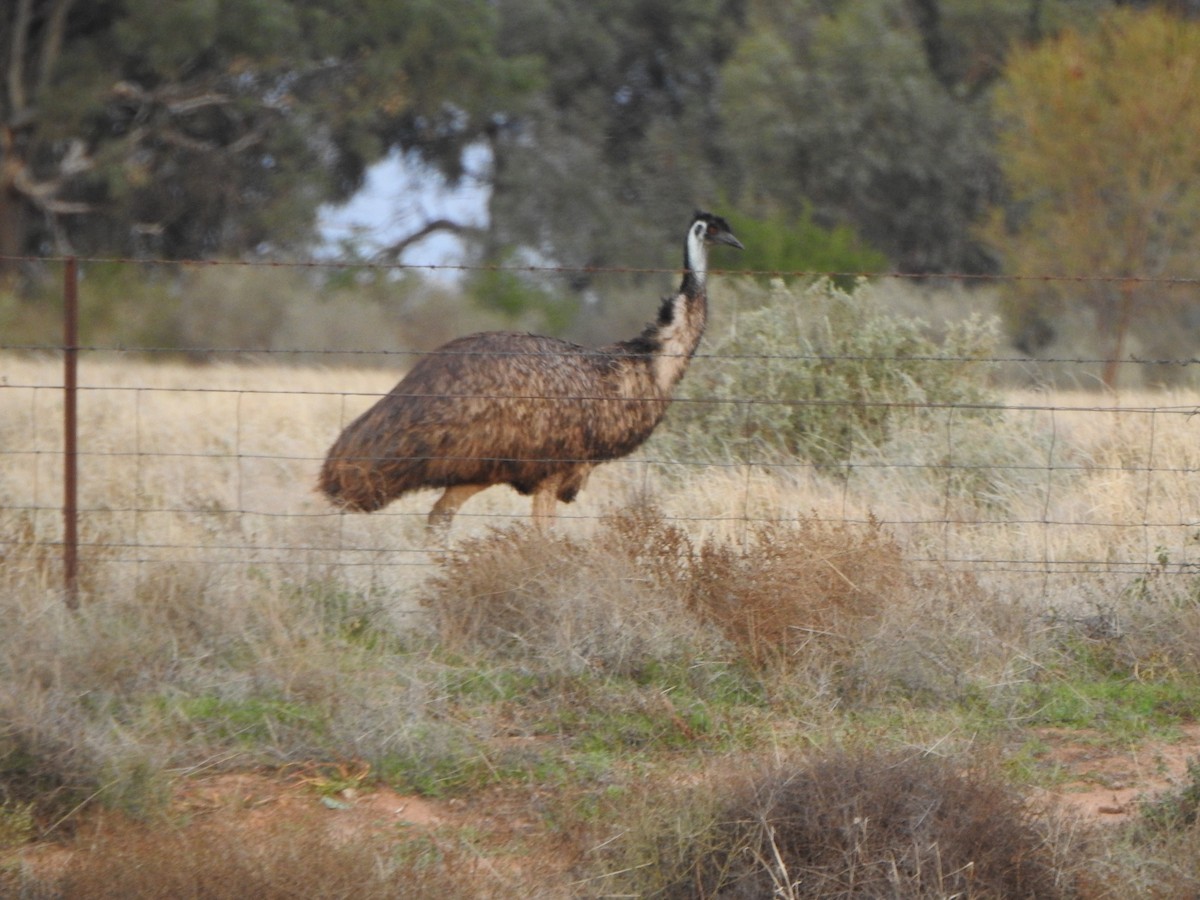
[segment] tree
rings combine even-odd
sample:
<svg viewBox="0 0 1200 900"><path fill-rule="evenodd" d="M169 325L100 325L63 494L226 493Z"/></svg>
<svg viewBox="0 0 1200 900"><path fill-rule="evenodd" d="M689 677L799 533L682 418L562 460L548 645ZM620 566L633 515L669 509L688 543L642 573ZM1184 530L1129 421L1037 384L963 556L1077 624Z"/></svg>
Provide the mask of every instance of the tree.
<svg viewBox="0 0 1200 900"><path fill-rule="evenodd" d="M759 7L760 22L743 40L724 69L722 102L730 151L739 180L737 196L744 209L801 208L810 201L817 223L851 225L870 245L884 252L896 267L910 272L987 271L992 263L968 228L998 196L999 177L991 151L986 108L980 97L988 83L990 56L981 50L977 59L944 16L916 16L903 0L811 0L801 5L763 1Z"/></svg>
<svg viewBox="0 0 1200 900"><path fill-rule="evenodd" d="M497 18L490 0L376 0L351 4L319 0L11 0L0 13L0 256L73 248L86 252L141 253L171 257L246 253L267 246L300 245L311 236L317 205L347 197L360 184L366 167L393 147L418 154L453 178L460 172L462 148L493 125L493 117L529 84L536 69L524 58L500 59L494 45Z"/></svg>
<svg viewBox="0 0 1200 900"><path fill-rule="evenodd" d="M1130 333L1159 327L1178 313L1178 304L1158 279L1196 276L1200 227L1200 37L1200 23L1183 21L1163 11L1119 9L1106 16L1098 29L1088 33L1072 32L1012 56L995 99L1001 163L1010 194L1010 207L995 213L986 234L1002 255L1007 273L1036 279L1019 283L1011 325L1029 328L1035 319L1079 301L1092 313L1104 356L1103 383L1113 388ZM1048 275L1068 276L1062 280L1035 280Z"/></svg>
<svg viewBox="0 0 1200 900"><path fill-rule="evenodd" d="M517 249L569 266L662 266L662 246L673 246L695 207L713 205L719 193L720 125L716 84L722 61L728 56L741 27L743 0L620 0L596 5L575 0L501 0L501 47L507 55L538 57L544 61L545 82L522 113L493 134L494 181L490 209L490 255L496 260ZM587 275L581 272L573 287L586 287Z"/></svg>

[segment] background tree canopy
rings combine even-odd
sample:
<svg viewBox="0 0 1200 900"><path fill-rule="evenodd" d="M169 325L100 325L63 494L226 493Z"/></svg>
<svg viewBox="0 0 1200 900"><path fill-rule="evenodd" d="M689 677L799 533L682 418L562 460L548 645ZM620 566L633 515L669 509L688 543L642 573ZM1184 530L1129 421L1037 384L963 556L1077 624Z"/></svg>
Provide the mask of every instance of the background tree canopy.
<svg viewBox="0 0 1200 900"><path fill-rule="evenodd" d="M1115 384L1117 362L1125 357L1126 338L1138 333L1166 357L1189 348L1169 345L1165 338L1181 335L1189 310L1179 305L1183 295L1150 278L1196 278L1200 227L1200 44L1200 25L1160 11L1123 10L1109 14L1091 34L1070 33L1014 55L996 99L1000 156L1011 194L1011 204L995 213L987 234L1003 255L1007 273L1029 276L1051 273L1109 276L1083 285L1069 281L1018 281L1007 312L1018 335L1036 333L1038 323L1055 318L1074 301L1091 310L1107 363L1102 378L1110 388Z"/></svg>
<svg viewBox="0 0 1200 900"><path fill-rule="evenodd" d="M176 257L243 253L293 246L311 237L317 205L349 196L360 183L365 169L393 146L415 152L452 176L458 172L462 147L491 125L497 112L514 108L512 97L531 87L537 66L517 56L499 57L496 47L497 12L488 0L415 0L345 4L328 0L13 0L0 15L0 63L5 79L0 111L0 255L42 253L70 246L82 251Z"/></svg>
<svg viewBox="0 0 1200 900"><path fill-rule="evenodd" d="M774 208L798 196L810 199L818 222L848 224L904 271L922 272L987 270L991 263L965 227L998 195L998 174L988 134L986 105L957 74L945 73L941 82L924 49L912 6L900 0L859 0L833 4L782 4L771 16L786 27L758 27L743 40L725 72L722 103L729 121L729 146L738 164L740 198L754 208Z"/></svg>
<svg viewBox="0 0 1200 900"><path fill-rule="evenodd" d="M466 148L487 149L488 221L468 234L471 251L487 262L549 263L577 270L567 289L542 290L517 273L479 279L493 314L516 317L536 308L548 328L563 330L587 310L588 267L660 268L692 208L713 206L732 213L747 234L788 229L795 239L759 242L742 262L757 269L982 273L1077 266L1165 274L1193 265L1190 181L1176 177L1196 128L1172 126L1197 91L1180 89L1177 110L1110 99L1160 93L1159 65L1194 66L1196 49L1168 27L1126 59L1117 39L1140 19L1128 10L1106 21L1112 0L614 0L601 6L568 0L147 0L11 0L0 13L0 257L66 251L172 258L311 252L320 205L351 196L371 164L396 151L440 172L451 184L462 175ZM1131 183L1101 183L1098 140L1137 134L1137 147L1114 145L1108 159ZM435 228L461 229L465 222L418 222L393 253ZM1088 174L1094 205L1084 208L1066 186ZM1105 246L1105 254L1072 256L1061 240ZM1109 306L1092 296L1097 316L1120 322ZM1174 12L1194 12L1192 0L1180 0Z"/></svg>

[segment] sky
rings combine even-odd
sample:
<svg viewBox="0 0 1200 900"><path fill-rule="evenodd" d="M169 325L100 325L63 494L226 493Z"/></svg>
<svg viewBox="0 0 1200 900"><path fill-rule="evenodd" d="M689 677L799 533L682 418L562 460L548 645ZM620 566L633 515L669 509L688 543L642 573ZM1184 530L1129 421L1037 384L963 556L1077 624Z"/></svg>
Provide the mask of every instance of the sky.
<svg viewBox="0 0 1200 900"><path fill-rule="evenodd" d="M467 148L464 154L466 174L459 185L452 186L435 170L412 157L394 152L369 169L363 187L345 205L325 205L318 212L320 232L331 255L336 254L339 243L349 239L357 240L361 255L369 257L380 249L417 230L432 219L445 217L466 225L482 226L486 224L490 189L486 183L491 160L489 150L483 144ZM436 233L406 250L400 261L409 265L453 266L464 262L463 242L452 234ZM458 273L432 271L431 276L454 280Z"/></svg>

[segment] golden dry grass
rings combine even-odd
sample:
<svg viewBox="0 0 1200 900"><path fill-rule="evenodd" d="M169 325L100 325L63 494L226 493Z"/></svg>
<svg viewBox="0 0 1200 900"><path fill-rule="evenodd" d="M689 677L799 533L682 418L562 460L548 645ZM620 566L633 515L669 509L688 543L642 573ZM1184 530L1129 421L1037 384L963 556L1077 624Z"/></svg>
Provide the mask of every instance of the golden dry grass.
<svg viewBox="0 0 1200 900"><path fill-rule="evenodd" d="M560 531L586 536L604 514L649 498L692 536L746 539L758 522L816 517L834 522L880 520L913 563L972 572L989 584L1037 594L1054 605L1085 598L1088 586L1110 575L1127 577L1165 557L1173 565L1188 565L1198 558L1193 526L1200 502L1197 392L1120 394L1008 392L1008 408L994 426L950 415L933 430L911 429L856 457L846 478L805 467L701 466L688 459L661 460L653 440L637 456L601 467L576 504L560 507ZM380 370L293 368L276 366L156 364L84 357L80 377L80 501L86 588L99 595L126 585L157 564L194 563L221 571L334 572L350 586L401 586L424 576L432 552L422 522L435 494L412 494L373 516L338 515L312 489L320 459L341 426L394 384L396 373ZM51 357L0 356L0 453L0 528L50 545L61 537L61 364ZM528 501L503 487L474 498L461 513L452 541L528 515Z"/></svg>

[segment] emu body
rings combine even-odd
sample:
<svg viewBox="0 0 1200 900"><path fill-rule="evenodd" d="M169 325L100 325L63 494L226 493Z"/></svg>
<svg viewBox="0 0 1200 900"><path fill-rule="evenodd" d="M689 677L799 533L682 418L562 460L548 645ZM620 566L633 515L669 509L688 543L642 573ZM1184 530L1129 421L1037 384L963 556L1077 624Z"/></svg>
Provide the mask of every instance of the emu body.
<svg viewBox="0 0 1200 900"><path fill-rule="evenodd" d="M595 349L544 336L506 332L479 333L453 340L422 358L388 394L347 426L330 449L320 474L319 487L333 502L349 510L373 512L407 492L423 488L444 489L428 518L431 525L446 525L467 498L491 485L508 484L524 495L532 495L534 520L543 525L554 513L556 501L572 502L597 464L629 454L648 438L667 410L673 390L685 372L704 331L707 316L706 245L713 242L742 247L722 218L697 212L687 233L683 280L678 293L663 300L657 320L632 339Z"/></svg>

